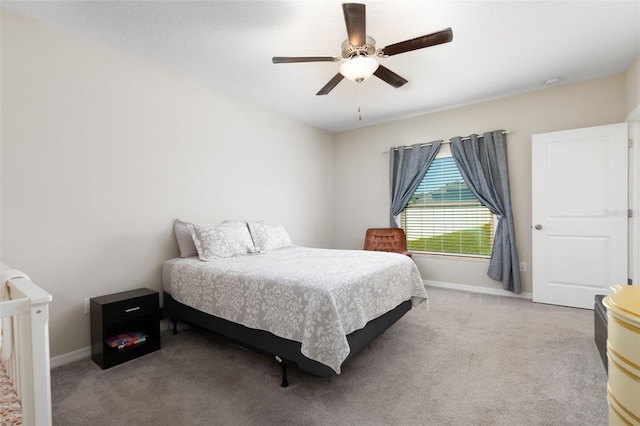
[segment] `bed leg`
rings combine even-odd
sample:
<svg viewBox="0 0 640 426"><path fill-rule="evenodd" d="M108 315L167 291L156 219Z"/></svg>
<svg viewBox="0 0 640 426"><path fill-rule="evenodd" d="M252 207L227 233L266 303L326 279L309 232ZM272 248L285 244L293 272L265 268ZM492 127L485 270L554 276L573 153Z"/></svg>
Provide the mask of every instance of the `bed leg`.
<svg viewBox="0 0 640 426"><path fill-rule="evenodd" d="M282 380L281 387L286 387L288 386L287 373L287 364L286 360L284 360L277 356L275 356L276 361L278 362L282 369Z"/></svg>
<svg viewBox="0 0 640 426"><path fill-rule="evenodd" d="M177 335L178 333L178 321L174 319L172 319L172 333L173 335Z"/></svg>

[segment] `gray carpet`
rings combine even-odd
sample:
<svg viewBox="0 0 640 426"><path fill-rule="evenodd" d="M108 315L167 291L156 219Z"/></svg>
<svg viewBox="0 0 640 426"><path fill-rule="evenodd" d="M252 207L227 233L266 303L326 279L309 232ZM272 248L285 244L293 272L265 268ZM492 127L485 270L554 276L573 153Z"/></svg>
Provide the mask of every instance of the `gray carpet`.
<svg viewBox="0 0 640 426"><path fill-rule="evenodd" d="M162 350L104 371L88 359L52 370L53 423L59 425L441 425L607 425L606 374L593 339L593 311L537 304L525 300L433 288L428 288L430 309L420 307L411 311L345 366L341 375L322 380L302 373L294 367L289 369L289 388L280 388L280 370L275 361L266 356L242 349L220 337L192 328L174 336L167 332L162 334Z"/></svg>

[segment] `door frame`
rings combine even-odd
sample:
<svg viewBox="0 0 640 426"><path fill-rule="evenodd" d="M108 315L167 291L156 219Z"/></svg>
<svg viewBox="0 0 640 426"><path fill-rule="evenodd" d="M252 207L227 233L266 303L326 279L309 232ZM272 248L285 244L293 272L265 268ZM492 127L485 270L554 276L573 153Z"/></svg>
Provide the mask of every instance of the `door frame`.
<svg viewBox="0 0 640 426"><path fill-rule="evenodd" d="M634 285L640 285L640 104L626 117L625 122L629 123L629 137L631 145L629 153L629 207L633 215L629 222L629 244L628 255L629 275Z"/></svg>

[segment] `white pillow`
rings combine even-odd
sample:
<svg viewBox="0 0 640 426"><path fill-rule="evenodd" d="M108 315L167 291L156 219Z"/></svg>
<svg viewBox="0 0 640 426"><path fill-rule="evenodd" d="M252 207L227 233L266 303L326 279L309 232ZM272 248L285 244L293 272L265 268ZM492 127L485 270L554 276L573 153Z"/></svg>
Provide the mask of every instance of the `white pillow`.
<svg viewBox="0 0 640 426"><path fill-rule="evenodd" d="M250 233L245 222L225 222L218 224L190 224L189 226L191 233L199 258L204 261L209 261L219 258L225 258L253 253L255 249Z"/></svg>
<svg viewBox="0 0 640 426"><path fill-rule="evenodd" d="M292 246L292 242L285 228L281 225L269 225L262 222L251 222L248 224L255 247L258 251L263 252L269 251Z"/></svg>
<svg viewBox="0 0 640 426"><path fill-rule="evenodd" d="M187 257L197 256L198 254L197 250L192 237L190 228L189 227L190 223L186 222L176 219L174 222L174 232L176 237L180 252L180 257L184 258Z"/></svg>

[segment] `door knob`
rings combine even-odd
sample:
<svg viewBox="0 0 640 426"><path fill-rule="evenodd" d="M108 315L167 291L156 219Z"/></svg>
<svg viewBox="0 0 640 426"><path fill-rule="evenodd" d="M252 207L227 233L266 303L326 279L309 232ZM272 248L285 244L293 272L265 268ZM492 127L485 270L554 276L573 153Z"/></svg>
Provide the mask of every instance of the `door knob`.
<svg viewBox="0 0 640 426"><path fill-rule="evenodd" d="M542 229L542 225L540 224L536 224L535 227L536 230L540 230Z"/></svg>

